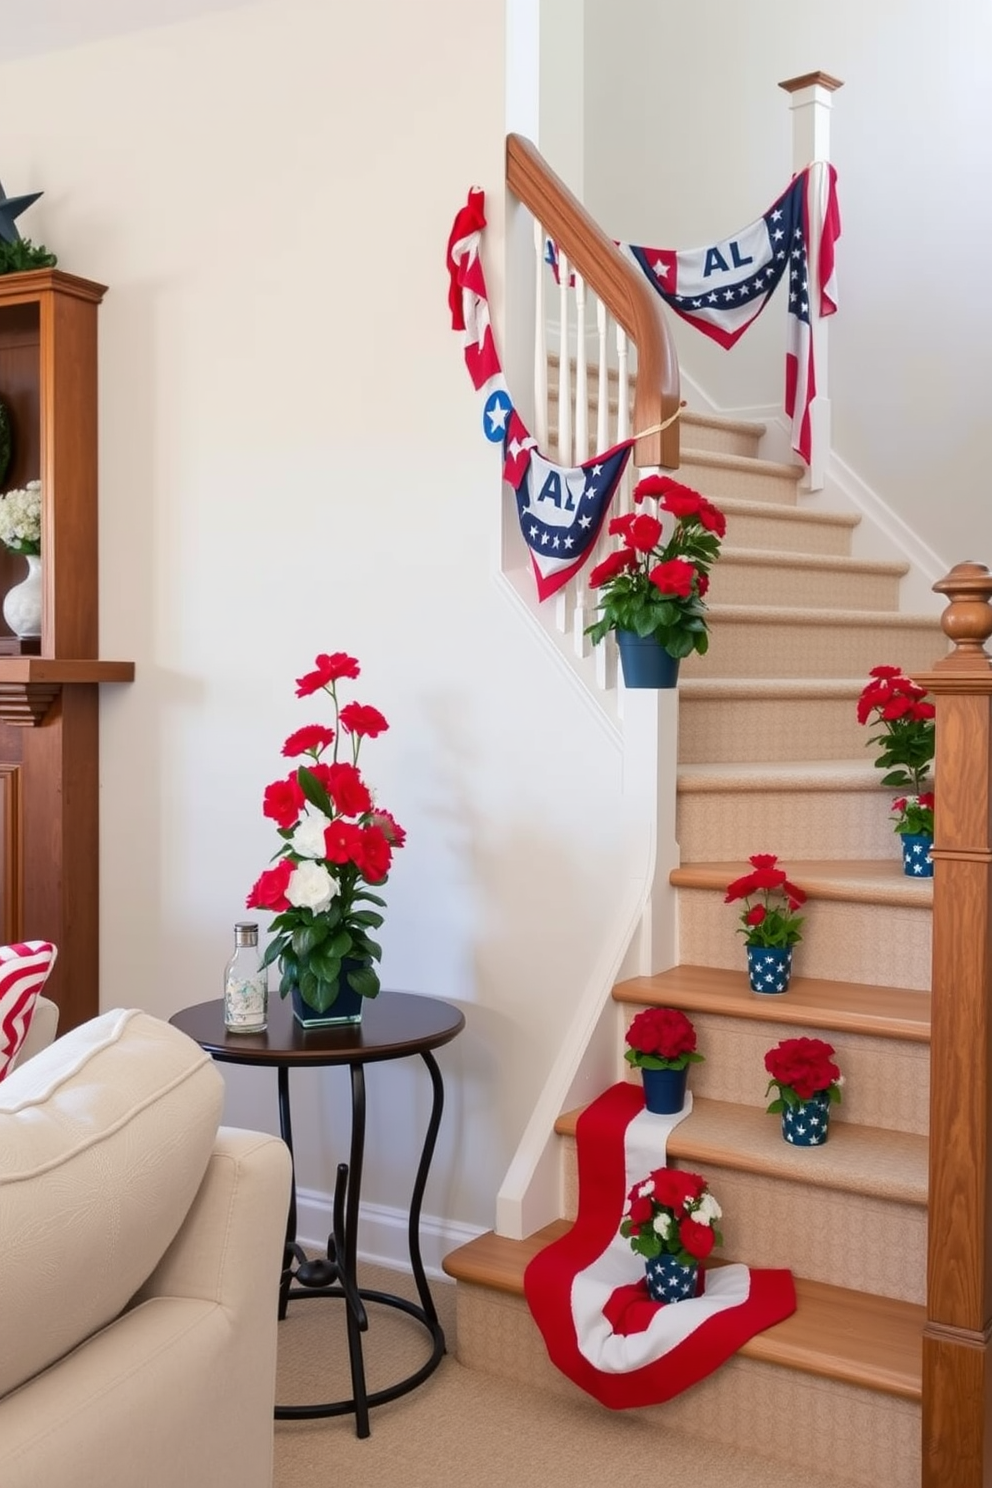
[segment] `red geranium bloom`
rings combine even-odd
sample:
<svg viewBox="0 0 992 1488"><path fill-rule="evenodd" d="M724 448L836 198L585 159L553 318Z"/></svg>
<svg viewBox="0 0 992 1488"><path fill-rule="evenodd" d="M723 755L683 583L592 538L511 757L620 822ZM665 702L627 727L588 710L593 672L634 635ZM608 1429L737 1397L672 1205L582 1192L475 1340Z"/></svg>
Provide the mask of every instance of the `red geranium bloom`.
<svg viewBox="0 0 992 1488"><path fill-rule="evenodd" d="M879 678L894 678L901 675L900 668L889 665L882 665L872 668L869 673L869 676Z"/></svg>
<svg viewBox="0 0 992 1488"><path fill-rule="evenodd" d="M745 915L745 925L752 926L760 925L765 918L767 912L764 906L759 904L751 908Z"/></svg>
<svg viewBox="0 0 992 1488"><path fill-rule="evenodd" d="M713 1229L708 1225L702 1224L688 1216L679 1224L679 1237L685 1250L696 1259L703 1259L709 1255L713 1249L715 1241Z"/></svg>
<svg viewBox="0 0 992 1488"><path fill-rule="evenodd" d="M373 707L353 702L341 708L338 715L340 725L353 735L360 737L376 737L381 733L388 729L389 725L380 711Z"/></svg>
<svg viewBox="0 0 992 1488"><path fill-rule="evenodd" d="M653 1171L651 1177L654 1183L654 1197L657 1202L675 1211L683 1209L690 1203L699 1199L706 1190L706 1180L699 1175L680 1169L665 1167Z"/></svg>
<svg viewBox="0 0 992 1488"><path fill-rule="evenodd" d="M649 577L662 594L673 594L687 599L691 593L693 581L696 575L695 566L682 559L676 558L658 564L651 570Z"/></svg>
<svg viewBox="0 0 992 1488"><path fill-rule="evenodd" d="M628 1218L635 1224L639 1225L652 1220L654 1211L649 1197L635 1197L630 1203Z"/></svg>
<svg viewBox="0 0 992 1488"><path fill-rule="evenodd" d="M697 1036L692 1023L684 1013L675 1009L659 1007L644 1008L633 1018L626 1032L626 1042L632 1049L670 1060L678 1059L682 1054L694 1052L697 1046Z"/></svg>
<svg viewBox="0 0 992 1488"><path fill-rule="evenodd" d="M301 697L306 696L328 687L341 678L357 678L360 673L360 666L356 659L343 652L321 653L315 659L315 670L298 679L296 696Z"/></svg>
<svg viewBox="0 0 992 1488"><path fill-rule="evenodd" d="M277 912L281 912L291 907L286 896L286 889L294 868L293 862L287 858L283 858L272 868L262 872L246 899L246 907L267 909Z"/></svg>
<svg viewBox="0 0 992 1488"><path fill-rule="evenodd" d="M694 491L686 487L676 487L668 492L660 502L661 507L680 519L699 516L704 498Z"/></svg>
<svg viewBox="0 0 992 1488"><path fill-rule="evenodd" d="M626 538L635 519L635 514L631 513L611 517L608 526L608 533L611 535L617 535Z"/></svg>
<svg viewBox="0 0 992 1488"><path fill-rule="evenodd" d="M341 864L349 862L356 862L361 851L361 842L362 830L357 824L344 821L339 818L333 821L324 834L326 856L329 862Z"/></svg>
<svg viewBox="0 0 992 1488"><path fill-rule="evenodd" d="M299 729L289 736L283 745L282 752L284 756L293 757L303 754L317 755L332 743L334 738L334 731L320 724L312 724Z"/></svg>
<svg viewBox="0 0 992 1488"><path fill-rule="evenodd" d="M599 587L622 572L632 567L636 562L636 555L631 549L621 549L611 553L600 563L591 570L589 577L590 587Z"/></svg>
<svg viewBox="0 0 992 1488"><path fill-rule="evenodd" d="M333 763L326 767L325 785L337 811L344 816L361 816L371 810L372 802L370 792L362 780L360 773L352 763Z"/></svg>
<svg viewBox="0 0 992 1488"><path fill-rule="evenodd" d="M276 822L279 827L288 829L294 826L304 805L305 799L295 772L287 778L273 783L266 787L263 799L263 814Z"/></svg>
<svg viewBox="0 0 992 1488"><path fill-rule="evenodd" d="M699 519L702 525L721 539L726 535L726 519L724 513L705 497L701 501L699 512Z"/></svg>
<svg viewBox="0 0 992 1488"><path fill-rule="evenodd" d="M354 861L365 878L371 883L381 882L387 876L391 863L392 850L385 834L379 826L367 826L361 830L361 838Z"/></svg>
<svg viewBox="0 0 992 1488"><path fill-rule="evenodd" d="M639 552L649 553L657 544L662 532L662 526L658 519L647 513L642 513L636 516L630 527L626 540L631 547Z"/></svg>
<svg viewBox="0 0 992 1488"><path fill-rule="evenodd" d="M400 848L404 846L406 839L406 831L388 811L377 811L371 815L371 825L377 826L382 830L391 846L395 848Z"/></svg>

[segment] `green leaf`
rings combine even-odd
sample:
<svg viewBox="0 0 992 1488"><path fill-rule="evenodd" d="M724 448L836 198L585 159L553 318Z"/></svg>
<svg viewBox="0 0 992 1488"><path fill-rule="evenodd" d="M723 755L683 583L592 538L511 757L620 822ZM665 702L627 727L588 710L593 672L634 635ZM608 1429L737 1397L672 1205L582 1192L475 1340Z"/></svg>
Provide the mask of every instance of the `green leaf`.
<svg viewBox="0 0 992 1488"><path fill-rule="evenodd" d="M370 902L382 907L386 907L386 900L366 889L354 892L353 899L356 901L361 900Z"/></svg>
<svg viewBox="0 0 992 1488"><path fill-rule="evenodd" d="M315 976L325 981L333 983L337 981L341 972L341 959L333 954L328 948L322 947L309 958L309 967Z"/></svg>
<svg viewBox="0 0 992 1488"><path fill-rule="evenodd" d="M326 924L318 918L308 925L302 926L295 931L292 937L292 944L294 953L301 958L308 956L312 951L326 940L329 932Z"/></svg>
<svg viewBox="0 0 992 1488"><path fill-rule="evenodd" d="M380 981L376 972L370 967L359 967L347 970L346 979L351 988L361 996L372 998L378 995L380 988Z"/></svg>
<svg viewBox="0 0 992 1488"><path fill-rule="evenodd" d="M384 917L376 912L372 911L358 911L352 913L350 918L353 925L366 926L372 928L378 928L384 923Z"/></svg>
<svg viewBox="0 0 992 1488"><path fill-rule="evenodd" d="M325 815L330 818L334 816L334 809L326 789L307 766L299 766L297 773L298 782L307 800Z"/></svg>

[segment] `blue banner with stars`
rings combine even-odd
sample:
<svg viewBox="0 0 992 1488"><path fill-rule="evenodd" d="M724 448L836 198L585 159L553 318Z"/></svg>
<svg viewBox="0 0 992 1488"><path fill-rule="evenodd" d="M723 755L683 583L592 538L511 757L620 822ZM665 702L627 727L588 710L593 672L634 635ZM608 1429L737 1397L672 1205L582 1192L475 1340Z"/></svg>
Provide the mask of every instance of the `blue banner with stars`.
<svg viewBox="0 0 992 1488"><path fill-rule="evenodd" d="M504 444L504 479L514 488L520 529L531 556L540 601L549 597L566 584L585 563L597 539L611 501L623 475L634 441L629 439L575 467L561 467L542 454L515 411L510 410Z"/></svg>

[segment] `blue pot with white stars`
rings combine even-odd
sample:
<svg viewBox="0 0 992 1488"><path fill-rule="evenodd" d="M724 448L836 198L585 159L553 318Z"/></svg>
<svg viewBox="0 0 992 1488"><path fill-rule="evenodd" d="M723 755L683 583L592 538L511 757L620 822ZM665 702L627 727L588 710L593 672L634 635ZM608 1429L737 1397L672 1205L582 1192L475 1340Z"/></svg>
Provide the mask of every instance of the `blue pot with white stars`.
<svg viewBox="0 0 992 1488"><path fill-rule="evenodd" d="M679 670L679 658L673 657L660 643L653 634L643 637L632 631L617 629L616 636L620 657L624 684L627 689L671 689L677 686Z"/></svg>
<svg viewBox="0 0 992 1488"><path fill-rule="evenodd" d="M697 1288L698 1264L682 1265L674 1255L665 1253L645 1262L646 1279L649 1295L653 1301L671 1303L695 1297Z"/></svg>
<svg viewBox="0 0 992 1488"><path fill-rule="evenodd" d="M828 1140L830 1100L827 1091L816 1092L811 1099L792 1106L786 1105L782 1112L782 1132L784 1140L791 1145L807 1147L824 1144Z"/></svg>
<svg viewBox="0 0 992 1488"><path fill-rule="evenodd" d="M792 968L792 946L774 947L746 944L750 988L756 993L763 995L774 995L783 993L788 989Z"/></svg>
<svg viewBox="0 0 992 1488"><path fill-rule="evenodd" d="M901 835L904 875L920 878L933 878L933 863L931 855L932 835L928 833L912 834L906 833Z"/></svg>

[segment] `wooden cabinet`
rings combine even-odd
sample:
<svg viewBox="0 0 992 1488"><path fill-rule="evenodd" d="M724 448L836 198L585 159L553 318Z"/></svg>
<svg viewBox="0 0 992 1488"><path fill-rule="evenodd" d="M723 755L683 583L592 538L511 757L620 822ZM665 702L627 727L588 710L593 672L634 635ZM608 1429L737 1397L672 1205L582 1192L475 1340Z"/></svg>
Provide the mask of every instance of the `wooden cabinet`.
<svg viewBox="0 0 992 1488"><path fill-rule="evenodd" d="M106 287L54 270L0 276L0 399L11 412L14 456L1 488L6 491L39 477L42 484L42 534L43 613L41 641L18 643L0 616L0 942L44 937L59 946L59 956L45 991L60 1005L60 1032L97 1013L99 1001L98 685L133 680L134 663L101 661L98 654L97 313ZM0 546L0 594L24 577L25 560Z"/></svg>

